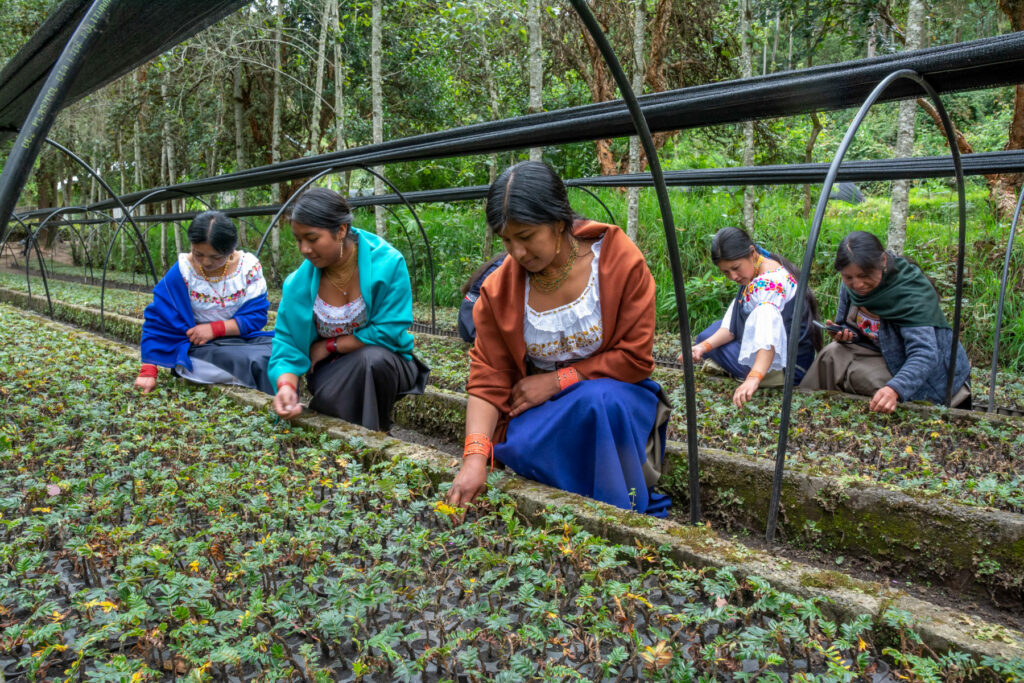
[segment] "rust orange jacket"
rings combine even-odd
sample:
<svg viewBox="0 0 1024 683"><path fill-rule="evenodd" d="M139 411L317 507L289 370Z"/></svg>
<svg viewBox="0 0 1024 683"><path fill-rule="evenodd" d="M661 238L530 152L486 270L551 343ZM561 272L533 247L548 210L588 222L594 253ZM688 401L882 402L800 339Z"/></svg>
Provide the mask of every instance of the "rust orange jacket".
<svg viewBox="0 0 1024 683"><path fill-rule="evenodd" d="M582 239L597 239L604 235L598 271L603 333L602 344L592 356L573 363L578 372L587 379L610 378L632 383L648 378L653 370L653 340L655 325L655 284L640 249L616 226L581 219L573 225L573 234ZM470 371L466 389L470 395L482 398L498 408L500 415L494 441L501 441L510 406L512 387L527 374L524 330L526 270L510 257L485 280L473 313L477 334L475 345L470 351Z"/></svg>

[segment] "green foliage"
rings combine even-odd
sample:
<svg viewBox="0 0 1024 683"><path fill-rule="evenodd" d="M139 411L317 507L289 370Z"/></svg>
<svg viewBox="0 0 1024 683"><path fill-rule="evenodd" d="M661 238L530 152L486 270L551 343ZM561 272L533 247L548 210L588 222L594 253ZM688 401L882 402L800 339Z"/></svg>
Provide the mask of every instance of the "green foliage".
<svg viewBox="0 0 1024 683"><path fill-rule="evenodd" d="M464 513L444 504L430 474L413 461L381 459L374 453L243 408L207 388L172 381L148 398L129 393L134 360L85 337L28 320L0 305L0 321L10 341L0 349L0 391L9 409L2 431L10 447L0 453L0 609L5 621L0 660L8 674L41 681L56 671L93 680L152 680L169 674L202 681L212 678L327 680L371 675L396 680L502 674L500 680L589 680L618 674L648 680L679 680L699 673L710 679L741 669L823 675L839 668L864 676L883 665L868 616L837 625L825 619L815 601L780 593L756 577L743 582L726 570L696 570L675 565L655 549L618 546L582 530L570 513L551 511L531 526L507 496L492 488L480 506ZM905 636L904 646L888 654L902 672L990 671L996 664L976 663L955 653L939 658L923 649L910 624L887 620ZM52 352L47 359L33 352L44 338ZM58 383L51 370L54 361L66 367Z"/></svg>

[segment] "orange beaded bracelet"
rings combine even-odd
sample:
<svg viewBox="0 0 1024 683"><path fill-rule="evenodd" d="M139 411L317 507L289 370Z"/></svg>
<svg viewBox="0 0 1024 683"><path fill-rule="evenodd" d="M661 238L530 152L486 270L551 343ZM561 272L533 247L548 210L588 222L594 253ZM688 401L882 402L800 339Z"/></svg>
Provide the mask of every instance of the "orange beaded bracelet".
<svg viewBox="0 0 1024 683"><path fill-rule="evenodd" d="M580 381L579 375L575 368L571 367L557 369L557 377L559 389L561 391Z"/></svg>
<svg viewBox="0 0 1024 683"><path fill-rule="evenodd" d="M463 459L470 455L483 455L488 459L490 467L490 471L493 471L493 445L491 439L486 434L480 433L470 433L465 436Z"/></svg>
<svg viewBox="0 0 1024 683"><path fill-rule="evenodd" d="M764 373L754 370L748 371L747 379L756 378L760 382L764 377Z"/></svg>
<svg viewBox="0 0 1024 683"><path fill-rule="evenodd" d="M707 341L705 341L698 344L698 346L703 348L704 352L705 353L709 352L713 350L713 346Z"/></svg>

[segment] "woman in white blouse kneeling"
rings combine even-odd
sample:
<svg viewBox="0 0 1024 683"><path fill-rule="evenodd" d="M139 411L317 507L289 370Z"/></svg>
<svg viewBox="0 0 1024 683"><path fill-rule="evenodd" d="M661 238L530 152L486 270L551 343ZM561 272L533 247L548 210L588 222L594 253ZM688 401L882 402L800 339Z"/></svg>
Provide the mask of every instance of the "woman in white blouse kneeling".
<svg viewBox="0 0 1024 683"><path fill-rule="evenodd" d="M215 383L241 385L272 393L267 367L271 352L273 332L263 331L268 319L267 288L259 260L252 254L237 250L237 230L230 218L220 211L208 211L198 215L188 229L191 251L178 256L178 261L155 287L153 301L145 310L141 342L142 367L134 385L146 394L156 388L157 366L169 368L175 374L196 383Z"/></svg>
<svg viewBox="0 0 1024 683"><path fill-rule="evenodd" d="M726 227L718 231L713 238L711 248L712 261L726 277L741 286L721 321L716 321L698 335L691 351L693 360L710 359L742 384L734 392L733 403L741 408L761 385L774 386L781 384L788 352L788 332L792 318L797 284L794 266L787 260L756 245L745 231L734 227ZM799 347L795 380L799 382L813 361L816 351L821 348L821 334L810 322L817 317L817 305L809 288L798 343Z"/></svg>

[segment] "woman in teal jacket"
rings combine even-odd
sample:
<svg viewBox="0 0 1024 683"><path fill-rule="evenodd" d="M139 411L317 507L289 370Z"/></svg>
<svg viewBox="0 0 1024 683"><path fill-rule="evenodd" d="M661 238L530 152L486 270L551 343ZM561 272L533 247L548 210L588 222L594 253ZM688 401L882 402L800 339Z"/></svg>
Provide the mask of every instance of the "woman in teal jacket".
<svg viewBox="0 0 1024 683"><path fill-rule="evenodd" d="M413 339L407 328L412 324L412 294L405 258L382 238L352 227L352 215L344 196L325 188L312 188L297 199L290 212L292 231L305 262L285 280L268 372L277 389L273 404L277 414L288 419L299 414L298 380L305 372L311 409L377 430L389 430L391 409L400 395L423 392L428 370L412 356Z"/></svg>

